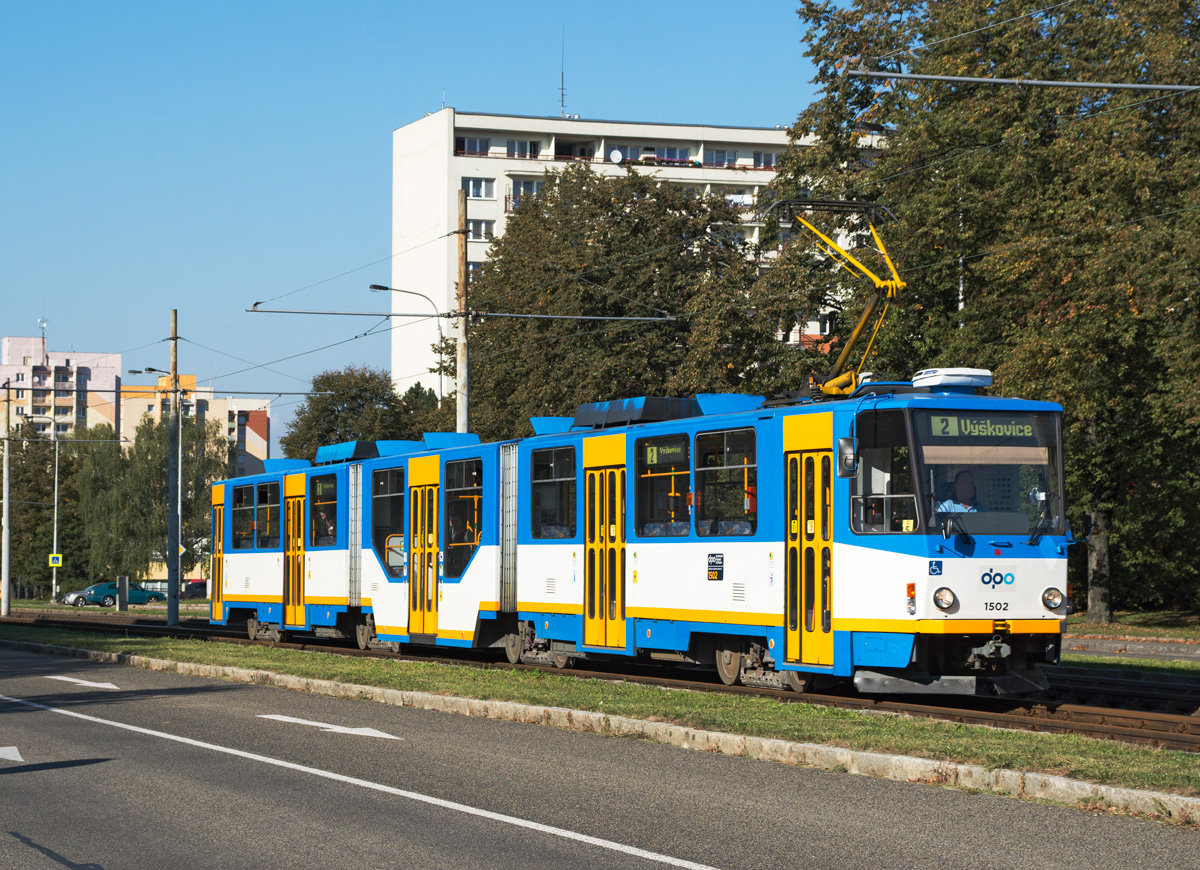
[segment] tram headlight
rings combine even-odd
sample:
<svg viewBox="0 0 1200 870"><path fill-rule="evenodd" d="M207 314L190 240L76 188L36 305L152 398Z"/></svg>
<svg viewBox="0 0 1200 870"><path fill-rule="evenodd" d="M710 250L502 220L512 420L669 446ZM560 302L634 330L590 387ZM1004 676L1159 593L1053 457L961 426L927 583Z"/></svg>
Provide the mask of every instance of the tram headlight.
<svg viewBox="0 0 1200 870"><path fill-rule="evenodd" d="M1060 589L1051 587L1044 590L1042 594L1042 602L1047 609L1056 610L1063 604L1064 596Z"/></svg>
<svg viewBox="0 0 1200 870"><path fill-rule="evenodd" d="M940 587L933 593L933 603L940 609L944 611L948 610L954 606L956 602L956 597L952 590L946 587Z"/></svg>

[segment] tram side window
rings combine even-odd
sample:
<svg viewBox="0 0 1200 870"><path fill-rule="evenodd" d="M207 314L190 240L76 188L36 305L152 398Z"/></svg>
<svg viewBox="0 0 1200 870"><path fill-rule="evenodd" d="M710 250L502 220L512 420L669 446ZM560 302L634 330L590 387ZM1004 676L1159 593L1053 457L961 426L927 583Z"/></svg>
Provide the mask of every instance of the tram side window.
<svg viewBox="0 0 1200 870"><path fill-rule="evenodd" d="M636 448L636 520L638 536L646 537L687 536L690 529L690 507L691 499L688 437L683 435L638 440Z"/></svg>
<svg viewBox="0 0 1200 870"><path fill-rule="evenodd" d="M574 538L576 534L576 453L574 447L565 447L532 451L531 508L531 534L534 539L561 539Z"/></svg>
<svg viewBox="0 0 1200 870"><path fill-rule="evenodd" d="M375 471L372 476L372 544L389 577L401 577L404 560L404 469L396 468Z"/></svg>
<svg viewBox="0 0 1200 870"><path fill-rule="evenodd" d="M699 434L696 439L696 487L695 502L697 534L703 536L726 535L753 535L756 529L757 515L756 445L754 429Z"/></svg>
<svg viewBox="0 0 1200 870"><path fill-rule="evenodd" d="M460 577L478 546L482 514L481 508L483 476L481 458L447 462L445 468L446 495L445 512L446 523L445 538L446 555L444 565L445 577Z"/></svg>
<svg viewBox="0 0 1200 870"><path fill-rule="evenodd" d="M260 549L271 549L279 547L281 538L280 525L280 482L270 482L258 484L257 491L256 545Z"/></svg>
<svg viewBox="0 0 1200 870"><path fill-rule="evenodd" d="M253 485L233 487L232 518L232 539L233 549L253 549L254 541L255 509Z"/></svg>
<svg viewBox="0 0 1200 870"><path fill-rule="evenodd" d="M915 533L918 528L918 517L910 448L903 412L898 410L864 412L858 416L856 423L859 457L859 472L851 482L851 524L854 532L866 534Z"/></svg>
<svg viewBox="0 0 1200 870"><path fill-rule="evenodd" d="M335 474L316 476L310 479L309 499L310 509L310 546L332 546L337 544L337 484Z"/></svg>

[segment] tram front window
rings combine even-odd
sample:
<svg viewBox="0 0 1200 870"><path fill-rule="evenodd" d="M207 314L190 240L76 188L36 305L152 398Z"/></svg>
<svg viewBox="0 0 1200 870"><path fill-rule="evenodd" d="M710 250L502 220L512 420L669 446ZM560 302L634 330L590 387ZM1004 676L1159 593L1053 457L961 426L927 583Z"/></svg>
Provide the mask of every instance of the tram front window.
<svg viewBox="0 0 1200 870"><path fill-rule="evenodd" d="M1063 513L1061 455L1057 414L1048 413L987 413L937 410L913 412L913 425L924 512L930 529L944 528L947 519L953 518L954 528L972 534L1054 534L1063 532Z"/></svg>
<svg viewBox="0 0 1200 870"><path fill-rule="evenodd" d="M897 410L868 411L859 415L856 422L859 465L858 475L851 480L851 518L853 531L862 534L914 533L918 531L918 513L907 428L903 411Z"/></svg>

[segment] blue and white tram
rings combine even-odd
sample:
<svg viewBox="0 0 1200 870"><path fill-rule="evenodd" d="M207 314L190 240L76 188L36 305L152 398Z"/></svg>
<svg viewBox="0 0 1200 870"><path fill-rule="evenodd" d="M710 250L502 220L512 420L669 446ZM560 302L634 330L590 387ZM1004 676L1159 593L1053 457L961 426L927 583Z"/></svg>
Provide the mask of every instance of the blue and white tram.
<svg viewBox="0 0 1200 870"><path fill-rule="evenodd" d="M338 445L320 450L315 463L283 463L264 474L214 484L214 623L246 622L251 635L274 637L293 631L357 639L360 646L390 644L502 648L510 659L565 666L575 658L610 656L715 665L723 681L804 690L815 680L851 680L866 692L1013 692L1046 685L1038 666L1057 663L1065 614L1066 550L1072 538L1064 516L1060 406L974 395L980 374L941 370L904 383L867 383L844 401L766 401L756 396L704 395L689 399L644 398L582 406L574 418L535 418L533 437L488 445L469 435L434 434L419 442Z"/></svg>

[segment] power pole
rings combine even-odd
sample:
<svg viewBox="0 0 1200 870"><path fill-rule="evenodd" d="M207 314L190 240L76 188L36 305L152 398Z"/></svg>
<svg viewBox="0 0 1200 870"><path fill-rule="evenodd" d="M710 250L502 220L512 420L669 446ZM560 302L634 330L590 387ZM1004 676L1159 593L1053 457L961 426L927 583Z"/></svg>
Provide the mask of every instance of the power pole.
<svg viewBox="0 0 1200 870"><path fill-rule="evenodd" d="M461 189L458 193L458 284L457 288L458 326L456 367L457 393L456 409L457 415L457 432L464 433L469 432L469 362L467 332L468 326L468 317L467 218L466 191Z"/></svg>
<svg viewBox="0 0 1200 870"><path fill-rule="evenodd" d="M171 356L170 373L172 389L169 422L168 502L169 506L166 561L168 576L168 609L167 619L168 625L178 625L179 613L180 547L179 470L180 421L179 416L179 386L177 362L177 310L172 308L170 317L171 327Z"/></svg>
<svg viewBox="0 0 1200 870"><path fill-rule="evenodd" d="M10 490L10 428L9 423L10 379L6 379L4 386L5 393L4 400L5 413L4 418L3 477L3 522L2 537L3 551L0 557L2 564L0 568L0 616L6 617L10 616L10 587L11 541Z"/></svg>

